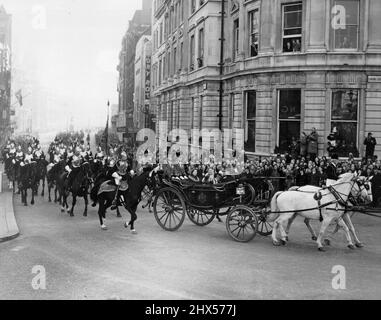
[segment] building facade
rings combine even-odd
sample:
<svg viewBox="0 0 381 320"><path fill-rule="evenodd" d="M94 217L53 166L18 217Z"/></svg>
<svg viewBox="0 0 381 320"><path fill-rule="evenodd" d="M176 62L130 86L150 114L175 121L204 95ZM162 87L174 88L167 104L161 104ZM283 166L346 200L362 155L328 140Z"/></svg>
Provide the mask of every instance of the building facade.
<svg viewBox="0 0 381 320"><path fill-rule="evenodd" d="M0 80L0 145L10 136L13 134L13 124L14 108L11 107L11 42L12 16L6 12L5 8L1 5L0 10Z"/></svg>
<svg viewBox="0 0 381 320"><path fill-rule="evenodd" d="M134 106L134 127L138 129L149 128L155 129L154 117L156 110L151 109L150 105L151 93L151 63L152 47L151 36L143 36L138 42L136 47L135 64L135 83Z"/></svg>
<svg viewBox="0 0 381 320"><path fill-rule="evenodd" d="M199 128L244 129L245 151L250 154L266 155L287 150L293 139L298 140L304 131L308 135L314 126L319 134L319 155L326 154L327 137L334 128L338 130L341 148L341 156L347 156L350 152L364 154L364 137L371 131L380 143L376 148L376 155L381 153L381 83L381 22L378 18L381 12L381 0L253 0L187 1L157 1L153 15L153 60L152 103L156 105L159 119L168 121L170 129L176 127L184 129Z"/></svg>
<svg viewBox="0 0 381 320"><path fill-rule="evenodd" d="M119 99L119 115L117 123L118 127L117 129L121 140L131 139L134 140L137 130L134 126L133 116L134 112L135 73L135 56L137 43L142 36L151 34L151 18L152 0L142 0L142 9L136 11L131 21L129 21L129 27L122 41L122 47L119 58L119 64L117 68L119 72L119 83L118 87Z"/></svg>

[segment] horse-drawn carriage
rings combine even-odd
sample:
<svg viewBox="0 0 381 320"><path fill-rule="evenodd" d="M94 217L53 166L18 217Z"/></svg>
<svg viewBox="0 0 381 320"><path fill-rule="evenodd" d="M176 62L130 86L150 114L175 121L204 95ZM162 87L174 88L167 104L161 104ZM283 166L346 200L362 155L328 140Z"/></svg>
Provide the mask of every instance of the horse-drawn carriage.
<svg viewBox="0 0 381 320"><path fill-rule="evenodd" d="M369 189L370 181L352 174L345 174L341 180L331 182L332 184L324 188L309 186L285 192L288 193L297 192L300 202L284 199L288 205L281 207L277 198L283 192L276 192L271 182L271 178L259 177L232 179L221 184L213 185L195 183L188 180L170 179L163 179L156 190L153 204L154 214L159 226L168 231L174 231L179 229L184 222L186 215L195 225L204 226L209 224L217 217L226 216L226 228L230 236L235 240L241 242L249 242L258 234L265 236L272 235L274 244L280 244L273 231L273 223L269 221L274 221L282 236L282 243L286 243L288 239L288 233L292 223L297 215L304 216L306 224L312 235L312 239L318 241L319 250L323 251L321 240L321 233L317 237L309 223L310 219L324 221L321 231L328 227L324 223L333 224L344 229L347 235L352 232L357 247L363 246L356 235L351 219L351 212L360 212L379 217L379 209L371 210L362 200L369 201L371 193ZM354 247L349 235L348 246L353 249ZM287 222L288 226L285 230L281 226L283 222Z"/></svg>
<svg viewBox="0 0 381 320"><path fill-rule="evenodd" d="M154 214L157 222L164 230L171 231L176 231L183 225L186 215L195 224L199 226L205 226L209 224L216 218L220 220L220 216L226 216L226 228L230 236L237 241L243 242L247 242L253 239L257 233L264 235L269 235L273 229L266 219L265 209L268 205L274 192L274 188L269 180L261 177L251 178L231 178L219 184L204 184L190 181L192 180L168 179L162 178L156 191L153 203Z"/></svg>

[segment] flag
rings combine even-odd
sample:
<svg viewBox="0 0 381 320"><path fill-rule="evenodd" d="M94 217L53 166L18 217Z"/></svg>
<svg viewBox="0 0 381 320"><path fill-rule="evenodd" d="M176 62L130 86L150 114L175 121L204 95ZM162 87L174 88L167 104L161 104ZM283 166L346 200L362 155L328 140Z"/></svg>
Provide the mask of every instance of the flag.
<svg viewBox="0 0 381 320"><path fill-rule="evenodd" d="M106 155L110 155L107 153L109 153L108 146L108 142L109 126L109 113L108 111L107 120L106 127L104 132L104 136L106 151ZM108 105L108 109L110 104L108 101L107 107Z"/></svg>
<svg viewBox="0 0 381 320"><path fill-rule="evenodd" d="M16 98L18 102L20 105L21 106L23 106L23 100L22 91L21 89L15 93Z"/></svg>

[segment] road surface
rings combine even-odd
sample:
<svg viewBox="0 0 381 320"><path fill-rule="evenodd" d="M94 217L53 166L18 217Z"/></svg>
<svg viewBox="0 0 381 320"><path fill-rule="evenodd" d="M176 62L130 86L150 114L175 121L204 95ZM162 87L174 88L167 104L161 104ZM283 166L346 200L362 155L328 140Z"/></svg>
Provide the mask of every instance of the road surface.
<svg viewBox="0 0 381 320"><path fill-rule="evenodd" d="M184 225L178 232L172 233L161 230L152 215L142 209L138 211L137 235L133 235L123 228L123 222L130 217L125 214L122 220L117 218L114 213L108 213L108 231L100 231L96 210L91 207L88 218L81 216L83 201L79 202L74 219L60 212L57 205L49 203L40 197L34 207L24 207L20 205L19 195L15 197L15 209L21 235L18 239L0 245L0 299L246 299L381 299L381 219L359 216L352 219L366 248L352 251L346 248L343 232L336 236L337 240L326 253L319 253L301 221L296 221L291 232L290 243L285 247L274 247L270 239L259 236L247 244L236 243L229 238L223 223L215 222L204 228L194 226L187 218ZM333 272L333 266L344 266L346 274L346 290L335 290L332 286ZM32 286L33 277L32 270L34 266L43 266L46 272L46 289L34 290Z"/></svg>

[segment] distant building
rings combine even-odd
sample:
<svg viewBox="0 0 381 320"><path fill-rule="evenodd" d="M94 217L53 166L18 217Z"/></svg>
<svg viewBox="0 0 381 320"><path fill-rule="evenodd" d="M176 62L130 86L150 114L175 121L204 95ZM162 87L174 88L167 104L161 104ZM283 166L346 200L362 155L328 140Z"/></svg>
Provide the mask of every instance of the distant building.
<svg viewBox="0 0 381 320"><path fill-rule="evenodd" d="M12 121L14 114L14 110L11 106L11 38L12 16L6 12L5 8L1 5L0 10L0 145L10 136L13 134Z"/></svg>
<svg viewBox="0 0 381 320"><path fill-rule="evenodd" d="M142 10L137 10L129 24L128 29L122 41L122 49L119 58L119 64L117 69L119 72L119 83L118 87L119 97L119 114L117 123L119 136L125 140L135 140L137 130L134 126L133 116L134 110L135 73L135 60L136 44L143 35L151 35L151 18L152 0L142 0Z"/></svg>
<svg viewBox="0 0 381 320"><path fill-rule="evenodd" d="M179 127L188 130L195 128L218 128L245 129L245 149L248 154L270 155L275 151L285 152L293 139L299 139L304 130L308 135L315 126L319 134L319 155L326 154L327 137L335 126L339 132L342 157L357 150L364 155L363 141L367 132L372 132L379 142L375 153L381 155L381 35L381 0L251 0L188 1L174 0L155 0L152 24L153 59L152 102L157 106L158 120L167 120L170 129Z"/></svg>
<svg viewBox="0 0 381 320"><path fill-rule="evenodd" d="M157 111L150 107L151 85L151 57L152 49L151 36L143 36L138 42L136 47L135 68L135 83L134 106L134 126L139 130L145 128L150 128L155 129L154 117Z"/></svg>

